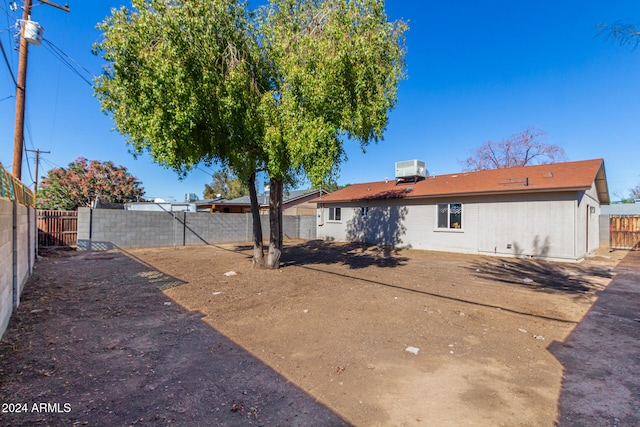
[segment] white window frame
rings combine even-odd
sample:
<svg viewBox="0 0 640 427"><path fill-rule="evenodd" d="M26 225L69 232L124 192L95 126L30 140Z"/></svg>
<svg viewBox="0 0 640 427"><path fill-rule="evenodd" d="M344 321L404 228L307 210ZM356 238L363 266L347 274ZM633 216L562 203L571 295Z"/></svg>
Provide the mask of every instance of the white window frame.
<svg viewBox="0 0 640 427"><path fill-rule="evenodd" d="M464 207L463 203L459 202L449 202L445 203L436 203L436 218L435 231L452 231L459 232L463 230L463 226L464 224L463 220L464 212ZM460 222L459 227L453 227L451 223L451 205L460 205ZM440 227L440 222L439 218L441 206L447 205L447 227Z"/></svg>
<svg viewBox="0 0 640 427"><path fill-rule="evenodd" d="M329 207L328 214L328 222L342 222L341 207ZM335 214L337 213L338 215ZM337 220L336 218L337 215Z"/></svg>
<svg viewBox="0 0 640 427"><path fill-rule="evenodd" d="M361 206L360 209L360 217L363 218L367 218L369 214L370 208L369 206Z"/></svg>

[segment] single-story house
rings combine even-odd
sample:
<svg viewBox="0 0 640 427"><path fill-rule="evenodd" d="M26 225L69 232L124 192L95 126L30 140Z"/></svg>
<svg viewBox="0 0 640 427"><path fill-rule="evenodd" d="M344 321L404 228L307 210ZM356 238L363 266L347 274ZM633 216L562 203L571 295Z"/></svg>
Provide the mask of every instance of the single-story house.
<svg viewBox="0 0 640 427"><path fill-rule="evenodd" d="M314 216L316 212L316 205L309 202L321 195L325 195L329 193L325 190L321 190L315 189L313 190L299 190L285 191L283 194L283 215L291 215ZM229 200L223 200L210 204L210 212L239 213L246 213L251 212L251 205L249 196L243 196L238 198ZM269 209L269 194L268 189L264 194L258 195L258 202L262 214L267 214Z"/></svg>
<svg viewBox="0 0 640 427"><path fill-rule="evenodd" d="M420 166L411 174L404 171L396 179L352 185L314 200L317 204L317 237L326 240L359 242L398 247L475 254L522 257L569 262L579 262L599 247L599 218L601 205L608 205L610 201L603 159L590 160L431 176L424 174L424 162L411 161Z"/></svg>

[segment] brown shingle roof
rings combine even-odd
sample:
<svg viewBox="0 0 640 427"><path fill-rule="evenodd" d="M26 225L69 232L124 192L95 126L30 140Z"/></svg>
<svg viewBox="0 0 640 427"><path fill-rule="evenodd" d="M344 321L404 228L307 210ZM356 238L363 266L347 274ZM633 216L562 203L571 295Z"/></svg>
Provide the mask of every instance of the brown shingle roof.
<svg viewBox="0 0 640 427"><path fill-rule="evenodd" d="M357 184L349 186L315 200L312 202L344 202L360 200L379 200L397 198L424 198L448 196L457 196L510 193L565 191L577 191L589 189L595 180L601 204L609 204L609 198L603 159L590 160L490 170L433 176L416 182L398 182L394 180Z"/></svg>

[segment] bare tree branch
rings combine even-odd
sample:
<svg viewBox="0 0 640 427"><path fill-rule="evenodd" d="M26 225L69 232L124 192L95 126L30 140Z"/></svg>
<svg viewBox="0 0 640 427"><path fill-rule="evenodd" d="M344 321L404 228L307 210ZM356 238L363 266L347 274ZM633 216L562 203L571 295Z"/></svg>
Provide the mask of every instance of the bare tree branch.
<svg viewBox="0 0 640 427"><path fill-rule="evenodd" d="M630 45L634 51L640 44L640 29L634 24L629 24L619 20L610 25L608 24L598 24L598 32L595 37L602 37L606 40L613 40L618 41L620 45Z"/></svg>
<svg viewBox="0 0 640 427"><path fill-rule="evenodd" d="M565 160L566 156L563 149L559 146L547 144L540 140L545 133L534 127L527 127L522 131L498 142L488 141L472 151L472 156L463 161L463 165L466 170L472 171L523 166L534 164L552 163Z"/></svg>

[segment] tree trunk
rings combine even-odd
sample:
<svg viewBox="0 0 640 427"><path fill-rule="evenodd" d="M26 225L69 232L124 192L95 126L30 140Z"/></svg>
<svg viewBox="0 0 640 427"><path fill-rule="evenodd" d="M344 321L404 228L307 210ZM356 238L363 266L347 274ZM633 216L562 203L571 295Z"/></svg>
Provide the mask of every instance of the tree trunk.
<svg viewBox="0 0 640 427"><path fill-rule="evenodd" d="M270 226L270 240L268 253L267 266L269 268L275 269L279 268L283 242L282 217L283 185L284 186L283 180L272 178L270 182L269 216Z"/></svg>
<svg viewBox="0 0 640 427"><path fill-rule="evenodd" d="M264 268L264 257L262 235L262 229L260 217L260 207L258 203L256 187L255 182L256 174L254 171L250 176L247 183L248 185L251 205L251 209L253 224L253 261L252 266L258 268Z"/></svg>

